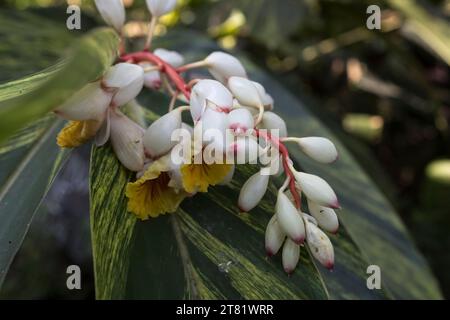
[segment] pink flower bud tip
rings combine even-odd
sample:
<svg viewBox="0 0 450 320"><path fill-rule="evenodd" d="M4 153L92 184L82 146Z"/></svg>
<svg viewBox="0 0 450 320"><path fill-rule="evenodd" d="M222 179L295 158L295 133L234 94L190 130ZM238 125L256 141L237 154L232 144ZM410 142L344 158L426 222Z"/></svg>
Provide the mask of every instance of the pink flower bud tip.
<svg viewBox="0 0 450 320"><path fill-rule="evenodd" d="M266 252L267 258L271 258L275 255L274 254L270 249L266 248Z"/></svg>
<svg viewBox="0 0 450 320"><path fill-rule="evenodd" d="M330 261L326 262L324 266L331 272L335 271L334 270L334 263L333 261Z"/></svg>
<svg viewBox="0 0 450 320"><path fill-rule="evenodd" d="M339 201L338 202L337 198L335 202L331 204L331 208L334 209L341 209L341 207Z"/></svg>
<svg viewBox="0 0 450 320"><path fill-rule="evenodd" d="M289 278L292 277L292 276L294 272L294 270L292 269L286 269L285 267L284 271L288 274L287 275Z"/></svg>
<svg viewBox="0 0 450 320"><path fill-rule="evenodd" d="M292 240L295 242L295 243L299 245L303 245L305 241L305 237L301 237L297 239Z"/></svg>

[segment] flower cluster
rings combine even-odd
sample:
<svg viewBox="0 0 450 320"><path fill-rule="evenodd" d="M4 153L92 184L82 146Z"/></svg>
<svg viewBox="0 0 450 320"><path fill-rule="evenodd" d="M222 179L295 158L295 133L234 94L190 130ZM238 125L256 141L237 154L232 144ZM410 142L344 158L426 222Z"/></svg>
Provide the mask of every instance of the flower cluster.
<svg viewBox="0 0 450 320"><path fill-rule="evenodd" d="M313 256L327 268L332 268L334 263L333 247L328 237L322 230L336 234L339 223L334 209L340 208L337 197L327 182L317 176L298 171L294 167L286 145L293 142L308 156L322 163L333 163L337 158L336 148L328 139L316 137L295 138L289 137L285 121L273 111L274 101L261 84L249 79L245 69L238 59L226 53L215 51L203 60L186 64L181 54L163 49L150 50L154 29L159 17L174 9L177 0L145 0L152 17L144 50L132 53L121 51L118 61L97 81L89 84L56 109L55 114L70 121L57 137L58 145L65 148L77 147L93 138L99 147L109 141L118 159L124 167L136 173L136 180L127 184L125 195L128 199L128 210L142 220L176 211L182 200L199 192L207 192L209 187L230 182L237 164L257 163L261 169L242 186L238 202L241 211L247 212L255 208L265 195L271 177L285 176L285 181L279 190L274 214L267 226L265 238L267 254L272 257L282 249L283 268L289 274L293 272L299 261L301 247L305 241ZM144 87L167 92L172 98L167 113L147 127L142 118L129 116L130 109L139 114L139 106L135 99ZM125 11L122 0L95 0L97 7L104 20L121 34L125 21ZM207 68L213 79L185 79L182 74L194 68ZM184 112L191 113L187 124L181 120ZM301 206L301 195L307 199L307 210ZM176 101L182 101L186 105L176 107Z"/></svg>

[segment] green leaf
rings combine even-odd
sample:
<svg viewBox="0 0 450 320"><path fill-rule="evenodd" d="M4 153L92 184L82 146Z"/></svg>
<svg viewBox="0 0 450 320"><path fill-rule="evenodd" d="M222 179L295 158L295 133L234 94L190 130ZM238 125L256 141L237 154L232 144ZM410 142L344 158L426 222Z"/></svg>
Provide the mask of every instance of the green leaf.
<svg viewBox="0 0 450 320"><path fill-rule="evenodd" d="M72 48L65 59L56 67L44 71L37 75L31 77L28 82L33 81L37 77L41 80L38 85L34 84L29 85L25 93L21 87L19 91L14 84L6 86L1 92L1 96L12 97L6 100L0 99L0 142L4 141L6 138L25 125L43 116L54 108L59 105L89 82L94 81L102 75L115 59L119 41L117 34L110 28L99 28L76 40Z"/></svg>
<svg viewBox="0 0 450 320"><path fill-rule="evenodd" d="M314 163L292 148L293 159L307 171L324 177L336 190L343 208L339 213L342 226L337 236L330 236L336 251L336 267L332 273L318 265L303 248L299 267L290 279L283 273L279 256L268 261L264 256L264 229L274 210L276 187L272 184L261 205L249 214L240 214L236 204L240 187L254 171L252 167L240 166L230 187L213 187L208 194L199 194L184 201L177 213L144 222L138 221L126 211L125 183L134 177L118 163L110 147L94 148L91 163L91 217L97 297L101 299L122 298L162 298L309 299L342 299L441 298L439 289L425 261L410 240L404 226L389 203L345 148L321 122L311 114L302 103L263 72L244 59L252 77L262 82L275 99L277 112L287 119L290 134L294 136L320 135L334 140L340 152L340 161L328 167ZM216 49L214 44L193 33L183 30L183 36L176 32L158 42L160 46L180 50L193 61ZM140 98L141 103L160 115L169 101L159 95L145 92ZM381 267L382 290L368 290L366 284L368 265L377 265ZM148 113L150 121L155 118L154 113Z"/></svg>

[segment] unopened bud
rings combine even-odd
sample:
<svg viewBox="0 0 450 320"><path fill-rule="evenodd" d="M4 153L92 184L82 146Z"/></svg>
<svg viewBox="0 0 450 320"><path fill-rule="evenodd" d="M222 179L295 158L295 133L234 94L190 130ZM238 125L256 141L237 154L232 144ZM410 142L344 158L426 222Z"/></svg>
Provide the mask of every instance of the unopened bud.
<svg viewBox="0 0 450 320"><path fill-rule="evenodd" d="M256 163L260 153L260 147L257 141L252 137L238 137L235 141L228 146L228 154L236 158L236 163L241 164L245 164L247 163L254 164Z"/></svg>
<svg viewBox="0 0 450 320"><path fill-rule="evenodd" d="M243 135L247 133L247 131L253 129L254 125L254 119L252 115L249 110L244 108L239 108L241 109L236 109L232 111L228 114L228 129L231 129L235 135Z"/></svg>
<svg viewBox="0 0 450 320"><path fill-rule="evenodd" d="M266 228L265 237L265 247L267 254L269 257L274 255L278 252L282 245L286 237L285 233L283 232L275 215L274 215L269 222Z"/></svg>
<svg viewBox="0 0 450 320"><path fill-rule="evenodd" d="M208 64L209 71L213 76L214 78L223 83L226 84L229 78L234 76L243 77L247 77L246 72L240 61L233 56L229 54L222 52L212 52L204 61Z"/></svg>
<svg viewBox="0 0 450 320"><path fill-rule="evenodd" d="M120 63L111 67L105 75L102 84L108 88L115 88L117 91L113 98L112 102L114 106L122 106L134 99L139 94L143 87L144 81L144 72L141 66L128 63Z"/></svg>
<svg viewBox="0 0 450 320"><path fill-rule="evenodd" d="M238 203L240 210L244 212L248 212L257 206L264 196L267 190L270 175L262 175L261 172L257 172L248 179L243 186L240 192Z"/></svg>
<svg viewBox="0 0 450 320"><path fill-rule="evenodd" d="M281 227L288 237L292 239L295 243L300 244L304 242L305 236L305 229L303 220L300 214L293 204L289 199L284 193L279 191L275 209L276 211L277 219Z"/></svg>
<svg viewBox="0 0 450 320"><path fill-rule="evenodd" d="M300 258L300 246L288 238L285 242L283 246L282 257L282 261L283 267L286 273L291 274L292 274L297 266L298 263Z"/></svg>
<svg viewBox="0 0 450 320"><path fill-rule="evenodd" d="M247 106L258 108L262 105L261 99L257 89L252 81L242 77L237 77L235 76L228 79L228 86L234 97L238 100L240 104Z"/></svg>
<svg viewBox="0 0 450 320"><path fill-rule="evenodd" d="M319 226L326 231L333 233L337 233L339 226L339 221L337 215L333 209L321 206L308 199L308 207L311 214L316 219Z"/></svg>
<svg viewBox="0 0 450 320"><path fill-rule="evenodd" d="M228 112L231 110L233 103L233 97L231 93L224 85L217 81L213 80L206 79L198 82L192 89L190 101L191 113L194 122L198 121L206 110L208 106L208 102L212 104L211 107L217 109L217 111Z"/></svg>
<svg viewBox="0 0 450 320"><path fill-rule="evenodd" d="M334 266L334 251L333 246L326 234L313 224L308 222L306 226L307 237L306 238L308 246L312 254L322 265L331 270Z"/></svg>
<svg viewBox="0 0 450 320"><path fill-rule="evenodd" d="M281 117L274 113L270 111L269 111L264 112L264 113L262 121L260 125L260 128L270 130L279 130L279 138L282 138L287 137L287 127L285 122Z"/></svg>
<svg viewBox="0 0 450 320"><path fill-rule="evenodd" d="M313 159L319 162L324 163L331 163L336 161L338 157L338 153L334 144L329 140L325 138L317 137L307 137L303 138L300 138L297 140L300 147L304 153Z"/></svg>
<svg viewBox="0 0 450 320"><path fill-rule="evenodd" d="M174 9L176 5L176 0L146 0L146 3L148 8L152 15L156 17L160 17L168 13Z"/></svg>
<svg viewBox="0 0 450 320"><path fill-rule="evenodd" d="M317 176L293 170L296 181L307 198L316 203L323 206L336 209L340 208L338 200L334 191L325 180Z"/></svg>
<svg viewBox="0 0 450 320"><path fill-rule="evenodd" d="M144 155L143 138L144 130L134 122L118 111L114 111L110 113L110 137L112 146L120 162L129 170L137 172L142 170L144 166Z"/></svg>
<svg viewBox="0 0 450 320"><path fill-rule="evenodd" d="M116 29L120 33L124 25L126 16L124 5L122 0L95 0L96 6L100 14L106 23Z"/></svg>

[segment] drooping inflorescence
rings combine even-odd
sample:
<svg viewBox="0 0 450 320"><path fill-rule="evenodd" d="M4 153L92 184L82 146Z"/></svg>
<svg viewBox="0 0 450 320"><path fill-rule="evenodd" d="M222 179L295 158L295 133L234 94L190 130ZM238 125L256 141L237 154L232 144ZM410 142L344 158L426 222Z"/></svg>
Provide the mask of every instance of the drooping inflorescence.
<svg viewBox="0 0 450 320"><path fill-rule="evenodd" d="M339 224L335 209L339 208L337 197L327 182L320 177L296 170L286 145L290 143L296 144L306 155L321 163L333 163L338 157L336 148L330 140L318 137L289 138L285 121L273 111L275 102L262 84L250 80L245 69L238 59L224 52L213 52L203 60L185 64L182 54L161 48L151 51L153 31L160 17L174 9L177 1L147 0L147 5L152 15L145 47L142 51L128 53L122 48L118 60L98 81L89 84L56 109L55 114L70 121L58 136L57 142L63 148L74 148L94 138L98 147L109 141L118 159L125 168L136 173L136 179L127 185L125 195L128 199L128 210L142 220L176 211L183 199L199 192L207 192L209 187L230 182L236 166L250 163L260 165L260 170L243 185L238 200L238 206L243 213L253 210L264 197L271 177L285 176L284 184L279 188L274 214L266 228L265 245L268 256L276 255L282 248L282 260L285 271L290 274L295 270L300 258L300 248L306 242L311 254L324 266L331 269L334 263L333 247L328 237L322 230L332 233L337 232ZM135 99L144 87L167 92L172 97L167 113L146 127ZM126 12L121 0L96 1L97 7L104 20L122 35ZM214 79L184 79L185 72L195 68L206 68ZM182 121L182 112L190 112L191 120L188 124ZM301 196L305 196L309 213L301 206ZM176 107L177 100L184 102L184 106Z"/></svg>

